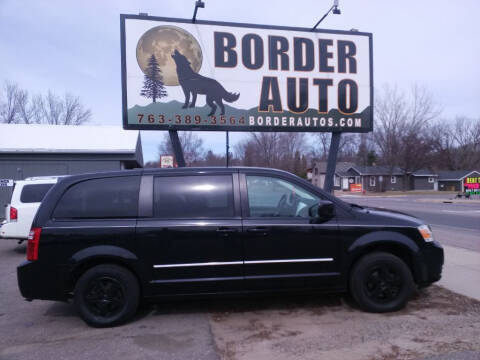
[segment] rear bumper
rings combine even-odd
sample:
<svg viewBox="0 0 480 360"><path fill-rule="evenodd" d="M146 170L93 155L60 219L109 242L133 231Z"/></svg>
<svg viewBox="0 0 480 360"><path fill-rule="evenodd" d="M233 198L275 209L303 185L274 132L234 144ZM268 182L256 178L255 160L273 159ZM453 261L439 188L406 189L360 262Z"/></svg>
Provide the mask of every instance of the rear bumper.
<svg viewBox="0 0 480 360"><path fill-rule="evenodd" d="M24 240L28 238L28 234L30 230L29 228L27 233L23 232L18 229L19 226L15 223L4 221L0 226L0 238L7 239L20 239Z"/></svg>
<svg viewBox="0 0 480 360"><path fill-rule="evenodd" d="M17 277L19 289L23 297L29 300L35 299L50 300L67 300L68 298L69 287L68 274L70 274L69 267L65 266L51 266L47 264L44 264L37 262L26 261L17 267Z"/></svg>

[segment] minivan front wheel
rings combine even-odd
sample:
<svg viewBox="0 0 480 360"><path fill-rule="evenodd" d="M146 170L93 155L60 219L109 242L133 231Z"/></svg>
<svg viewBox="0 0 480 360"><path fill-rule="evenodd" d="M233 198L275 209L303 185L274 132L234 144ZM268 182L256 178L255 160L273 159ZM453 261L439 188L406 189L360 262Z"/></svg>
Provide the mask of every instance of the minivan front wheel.
<svg viewBox="0 0 480 360"><path fill-rule="evenodd" d="M398 310L404 307L412 294L414 287L414 283L410 269L403 260L392 254L383 252L376 252L362 257L353 268L350 277L350 290L353 297L362 308L368 311L378 313L394 311Z"/></svg>
<svg viewBox="0 0 480 360"><path fill-rule="evenodd" d="M95 266L85 272L79 279L76 284L74 292L74 303L80 315L87 324L96 327L105 327L119 325L129 320L135 313L137 309L139 301L139 286L136 277L128 270L120 266L111 264Z"/></svg>

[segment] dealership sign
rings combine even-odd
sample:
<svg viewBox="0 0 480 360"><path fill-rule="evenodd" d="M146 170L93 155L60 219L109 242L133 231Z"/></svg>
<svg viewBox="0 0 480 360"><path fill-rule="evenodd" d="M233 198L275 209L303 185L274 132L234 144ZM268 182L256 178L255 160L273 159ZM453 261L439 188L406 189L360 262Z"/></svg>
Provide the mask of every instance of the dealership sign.
<svg viewBox="0 0 480 360"><path fill-rule="evenodd" d="M464 181L464 187L465 193L468 193L472 195L476 194L480 194L480 177L466 177Z"/></svg>
<svg viewBox="0 0 480 360"><path fill-rule="evenodd" d="M127 129L266 131L331 131L364 132L372 130L373 79L372 74L372 34L353 31L332 31L270 26L198 21L130 15L121 15L123 112L123 126Z"/></svg>

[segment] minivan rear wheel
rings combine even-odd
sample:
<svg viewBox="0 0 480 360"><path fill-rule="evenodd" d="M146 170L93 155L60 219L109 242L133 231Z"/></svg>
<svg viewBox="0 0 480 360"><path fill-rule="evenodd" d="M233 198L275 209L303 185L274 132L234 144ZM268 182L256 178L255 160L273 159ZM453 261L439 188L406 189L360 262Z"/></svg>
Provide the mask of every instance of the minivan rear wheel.
<svg viewBox="0 0 480 360"><path fill-rule="evenodd" d="M128 270L120 266L111 264L95 266L86 271L79 279L76 284L74 292L74 303L82 319L88 324L95 327L107 327L121 324L129 320L136 312L139 301L139 286L136 277Z"/></svg>
<svg viewBox="0 0 480 360"><path fill-rule="evenodd" d="M377 313L395 311L404 307L412 294L414 287L414 281L410 270L403 260L392 254L383 252L375 252L362 257L355 265L352 270L350 277L350 290L352 295L358 304L366 311Z"/></svg>

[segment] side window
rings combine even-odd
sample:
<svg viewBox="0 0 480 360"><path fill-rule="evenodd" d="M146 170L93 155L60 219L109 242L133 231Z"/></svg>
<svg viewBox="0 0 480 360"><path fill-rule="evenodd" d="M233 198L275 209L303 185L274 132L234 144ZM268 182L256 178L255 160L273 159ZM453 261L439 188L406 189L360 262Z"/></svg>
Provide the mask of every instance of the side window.
<svg viewBox="0 0 480 360"><path fill-rule="evenodd" d="M231 175L221 175L219 176L174 176L156 177L154 181L154 217L159 218L217 218L234 217L233 183Z"/></svg>
<svg viewBox="0 0 480 360"><path fill-rule="evenodd" d="M247 183L248 197L250 217L296 217L309 218L309 208L314 205L318 204L320 198L317 196L296 185L278 178L259 176L247 176Z"/></svg>
<svg viewBox="0 0 480 360"><path fill-rule="evenodd" d="M48 191L54 184L39 184L25 185L22 190L20 197L20 201L23 203L36 203L41 202Z"/></svg>
<svg viewBox="0 0 480 360"><path fill-rule="evenodd" d="M119 218L136 217L138 212L138 201L140 180L140 176L125 176L118 177L95 179L84 181L74 185L66 191L58 203L53 215L54 218Z"/></svg>

